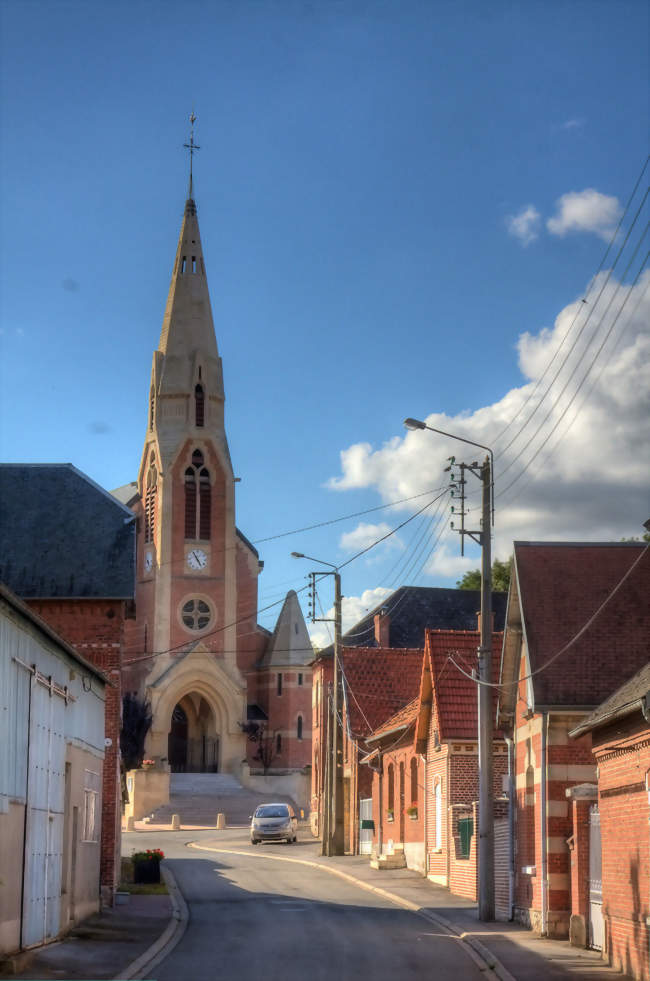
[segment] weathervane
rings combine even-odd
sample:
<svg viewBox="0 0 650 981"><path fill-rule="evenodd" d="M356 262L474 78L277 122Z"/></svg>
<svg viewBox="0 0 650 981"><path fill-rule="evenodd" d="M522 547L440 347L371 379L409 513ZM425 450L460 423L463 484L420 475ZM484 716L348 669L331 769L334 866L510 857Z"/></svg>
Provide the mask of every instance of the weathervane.
<svg viewBox="0 0 650 981"><path fill-rule="evenodd" d="M189 143L184 143L184 147L189 150L190 158L189 192L188 196L191 200L193 197L193 153L201 148L194 143L194 124L197 118L193 110L189 118L191 125L191 134Z"/></svg>

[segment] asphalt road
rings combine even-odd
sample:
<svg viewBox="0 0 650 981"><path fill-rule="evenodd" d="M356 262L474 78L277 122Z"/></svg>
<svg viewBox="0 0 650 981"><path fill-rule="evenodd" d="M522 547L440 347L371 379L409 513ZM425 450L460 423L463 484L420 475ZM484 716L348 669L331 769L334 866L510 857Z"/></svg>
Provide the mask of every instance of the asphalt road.
<svg viewBox="0 0 650 981"><path fill-rule="evenodd" d="M152 971L157 981L176 981L185 977L194 981L242 981L253 978L265 981L349 981L405 981L424 978L440 981L478 981L484 976L457 938L446 935L430 922L330 873L282 861L269 860L269 856L301 858L301 846L272 843L251 847L246 832L234 829L219 836L222 847L247 850L247 855L212 854L187 848L187 841L214 837L214 832L137 834L137 848L162 847L190 910L189 925L179 945ZM135 845L134 836L124 835L123 853L127 856Z"/></svg>

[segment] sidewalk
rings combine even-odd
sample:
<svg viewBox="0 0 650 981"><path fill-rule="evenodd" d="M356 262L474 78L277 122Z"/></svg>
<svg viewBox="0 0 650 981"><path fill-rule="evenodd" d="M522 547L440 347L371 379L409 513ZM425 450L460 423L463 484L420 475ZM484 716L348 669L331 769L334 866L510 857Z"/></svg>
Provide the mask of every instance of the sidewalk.
<svg viewBox="0 0 650 981"><path fill-rule="evenodd" d="M13 958L16 970L0 971L0 978L61 979L76 981L83 979L112 979L120 974L155 942L165 930L172 914L172 904L169 895L131 895L128 903L95 914L69 933L63 940L17 955Z"/></svg>
<svg viewBox="0 0 650 981"><path fill-rule="evenodd" d="M625 977L609 967L597 951L583 950L572 946L566 941L548 940L536 936L530 931L511 922L479 923L477 906L470 901L454 895L444 888L436 885L410 869L376 870L371 868L368 856L321 857L318 844L308 858L320 865L334 867L369 886L381 889L416 905L428 914L446 921L459 935L467 934L479 941L505 968L518 981L577 981L611 981Z"/></svg>

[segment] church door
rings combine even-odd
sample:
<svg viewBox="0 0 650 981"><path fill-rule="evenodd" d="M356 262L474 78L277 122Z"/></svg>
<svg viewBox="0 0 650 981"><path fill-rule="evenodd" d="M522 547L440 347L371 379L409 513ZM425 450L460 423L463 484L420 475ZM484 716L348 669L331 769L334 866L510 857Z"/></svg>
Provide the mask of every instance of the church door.
<svg viewBox="0 0 650 981"><path fill-rule="evenodd" d="M177 704L172 714L171 728L168 739L168 760L172 772L183 772L187 771L188 753L188 722L186 714L181 705Z"/></svg>

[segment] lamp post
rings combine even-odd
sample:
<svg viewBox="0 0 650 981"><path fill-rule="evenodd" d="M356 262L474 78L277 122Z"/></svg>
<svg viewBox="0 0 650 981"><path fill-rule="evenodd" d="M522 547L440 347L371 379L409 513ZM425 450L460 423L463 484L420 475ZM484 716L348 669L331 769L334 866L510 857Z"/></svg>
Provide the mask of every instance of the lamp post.
<svg viewBox="0 0 650 981"><path fill-rule="evenodd" d="M479 917L480 921L493 921L495 914L494 878L493 754L493 728L491 683L492 637L491 525L493 519L493 488L494 470L492 449L476 442L429 426L422 421L408 418L403 423L410 430L428 430L485 450L489 453L479 470L478 465L466 467L480 477L482 485L482 519L480 531L465 531L464 524L461 534L469 534L481 547L481 608L480 641L478 652L479 681L478 692L479 817L478 868L478 897Z"/></svg>
<svg viewBox="0 0 650 981"><path fill-rule="evenodd" d="M328 703L328 752L325 781L325 801L322 843L322 855L344 855L343 789L342 724L339 728L339 715L342 708L341 689L341 671L340 667L342 627L341 600L341 579L338 567L331 563L297 552L291 552L292 558L303 559L330 567L333 572L321 572L320 575L332 575L334 579L334 647L332 696ZM327 618L315 618L315 608L312 612L312 622ZM311 572L312 579L318 574Z"/></svg>

